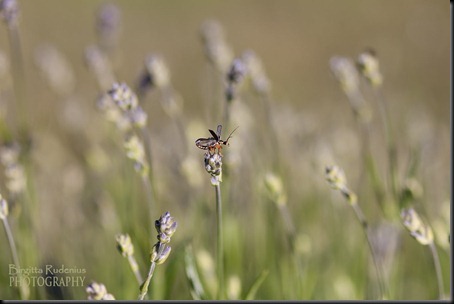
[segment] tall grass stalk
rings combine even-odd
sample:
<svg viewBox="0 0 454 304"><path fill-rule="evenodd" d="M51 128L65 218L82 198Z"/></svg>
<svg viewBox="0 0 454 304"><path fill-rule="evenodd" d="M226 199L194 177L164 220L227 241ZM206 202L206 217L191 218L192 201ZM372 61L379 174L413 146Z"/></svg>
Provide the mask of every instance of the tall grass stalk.
<svg viewBox="0 0 454 304"><path fill-rule="evenodd" d="M205 54L208 61L213 69L213 76L209 79L213 81L214 93L215 97L208 100L221 100L218 94L222 87L224 90L225 77L234 56L232 49L228 43L227 43L224 31L220 23L215 20L207 20L201 25L200 32ZM214 117L215 121L223 118L224 127L226 128L229 126L225 123L230 119L224 116L229 115L227 109L224 113L222 117L216 117L221 111L220 107L223 105L227 108L227 105L219 102L212 102L205 108L209 109L210 117Z"/></svg>
<svg viewBox="0 0 454 304"><path fill-rule="evenodd" d="M22 300L27 300L30 294L29 285L24 283L22 279L22 272L20 272L21 267L20 266L19 258L13 235L7 218L8 214L8 206L6 201L0 194L0 218L2 221L4 228L7 237L10 250L14 265L18 271L19 285L19 290L20 296Z"/></svg>
<svg viewBox="0 0 454 304"><path fill-rule="evenodd" d="M211 185L215 187L216 211L216 266L217 270L218 282L217 299L220 300L225 298L224 280L224 259L223 236L222 213L222 201L220 184L222 181L222 155L218 149L217 153L213 152L213 154L210 152L205 153L204 158L204 163L205 169L211 176Z"/></svg>
<svg viewBox="0 0 454 304"><path fill-rule="evenodd" d="M385 194L383 185L380 179L371 148L371 123L372 115L370 107L366 101L360 89L360 81L358 72L354 64L349 58L335 56L330 59L331 70L338 81L348 100L360 133L361 145L361 153L363 160L362 165L366 169L359 172L366 172L371 182L374 194L377 202L382 212L386 214L384 202ZM363 178L359 178L359 183L363 183ZM357 186L361 189L361 184Z"/></svg>
<svg viewBox="0 0 454 304"><path fill-rule="evenodd" d="M401 213L401 217L404 225L410 233L411 236L417 240L420 244L424 246L428 245L430 248L432 256L434 262L435 270L437 278L437 282L439 291L439 299L442 299L444 296L444 291L442 274L439 257L436 246L434 242L434 236L432 228L427 224L423 222L418 213L411 207L402 209Z"/></svg>
<svg viewBox="0 0 454 304"><path fill-rule="evenodd" d="M184 156L186 154L188 147L187 143L186 132L183 121L182 108L182 98L174 88L171 82L171 75L168 67L163 57L158 54L149 54L145 60L144 69L139 78L136 91L138 92L139 99L143 100L147 92L154 90L156 90L160 93L159 100L161 106L164 111L171 119L175 124L180 137L180 140L182 144L183 154Z"/></svg>
<svg viewBox="0 0 454 304"><path fill-rule="evenodd" d="M273 169L282 175L280 163L280 156L278 136L277 134L272 115L273 109L273 98L271 92L271 83L267 75L261 59L252 50L248 50L243 53L242 58L247 68L247 75L251 82L253 89L257 95L264 109L267 132L267 138L270 139L273 161Z"/></svg>
<svg viewBox="0 0 454 304"><path fill-rule="evenodd" d="M116 236L117 246L117 248L122 256L126 257L130 266L130 267L134 274L139 285L142 284L143 280L139 270L138 264L134 256L134 248L132 244L130 236L127 234L120 234Z"/></svg>
<svg viewBox="0 0 454 304"><path fill-rule="evenodd" d="M221 190L219 182L215 187L216 203L216 225L217 229L216 231L217 235L216 246L217 250L216 259L217 270L218 280L218 300L221 300L225 298L224 283L224 259L223 236L222 213L222 205Z"/></svg>
<svg viewBox="0 0 454 304"><path fill-rule="evenodd" d="M439 294L439 298L441 301L444 297L444 284L443 280L441 267L437 249L435 243L433 242L429 244L429 245L434 263L437 279L438 288Z"/></svg>
<svg viewBox="0 0 454 304"><path fill-rule="evenodd" d="M144 300L145 297L148 292L149 285L155 269L156 265L156 263L154 262L152 262L149 269L146 279L142 285L141 284L138 300ZM161 252L162 254L162 251Z"/></svg>
<svg viewBox="0 0 454 304"><path fill-rule="evenodd" d="M379 110L381 118L388 157L388 167L389 185L393 199L397 202L398 198L397 171L397 157L396 144L393 136L393 132L389 117L389 110L383 92L383 77L380 70L378 57L376 56L375 51L371 49L367 49L358 56L357 65L362 76L367 80L368 84L372 87Z"/></svg>
<svg viewBox="0 0 454 304"><path fill-rule="evenodd" d="M297 253L295 244L296 242L296 231L295 226L289 211L287 204L287 196L284 190L283 182L280 177L272 173L268 173L265 177L265 186L269 198L274 204L278 209L281 215L290 252L294 266L294 271L296 278L296 282L298 286L297 292L301 292L302 280L302 266L299 255ZM300 293L298 297L302 296Z"/></svg>
<svg viewBox="0 0 454 304"><path fill-rule="evenodd" d="M362 227L372 258L376 272L377 278L379 284L381 295L381 299L383 300L388 298L388 292L384 282L384 277L381 266L379 265L377 257L369 234L369 230L367 221L361 209L357 203L351 203L351 205L354 210L356 216Z"/></svg>
<svg viewBox="0 0 454 304"><path fill-rule="evenodd" d="M13 87L16 105L13 109L14 115L16 119L13 130L16 136L27 135L27 121L28 123L26 108L26 82L23 64L23 57L18 26L19 20L20 9L16 0L0 1L0 14L7 28L8 37L12 64L12 69Z"/></svg>
<svg viewBox="0 0 454 304"><path fill-rule="evenodd" d="M383 93L382 86L374 88L375 95L379 105L380 113L381 118L383 126L387 148L389 167L389 181L392 195L396 200L398 195L397 191L398 187L397 182L397 157L396 144L394 139L393 130L389 118L389 112L387 104Z"/></svg>
<svg viewBox="0 0 454 304"><path fill-rule="evenodd" d="M22 48L20 42L19 35L17 27L13 27L8 31L10 44L11 45L12 63L13 85L17 103L18 117L18 122L19 130L26 130L27 119L26 106L25 104L26 100L26 87L23 64Z"/></svg>
<svg viewBox="0 0 454 304"><path fill-rule="evenodd" d="M134 274L136 279L137 280L140 285L143 281L142 275L140 274L138 264L134 256L128 256L128 262L130 266L130 267Z"/></svg>
<svg viewBox="0 0 454 304"><path fill-rule="evenodd" d="M169 212L165 212L155 223L155 227L158 233L158 242L154 245L150 255L150 259L151 263L145 282L140 286L138 299L143 301L148 291L149 285L153 276L156 266L161 264L165 262L171 252L171 248L168 244L177 227L177 222L171 217Z"/></svg>
<svg viewBox="0 0 454 304"><path fill-rule="evenodd" d="M340 191L341 193L346 199L351 207L352 207L365 235L373 261L379 286L381 299L388 299L388 292L383 278L384 278L381 267L378 262L374 248L372 244L368 229L368 223L358 203L357 195L347 187L347 181L344 173L342 169L336 166L326 166L326 178L331 187L335 189Z"/></svg>
<svg viewBox="0 0 454 304"><path fill-rule="evenodd" d="M235 58L232 62L228 71L226 74L226 80L225 99L225 103L223 114L223 120L224 128L230 129L231 125L231 116L232 106L233 102L238 102L239 96L239 90L242 83L247 73L247 68L245 64L243 59L239 58Z"/></svg>
<svg viewBox="0 0 454 304"><path fill-rule="evenodd" d="M149 216L151 223L149 224L152 224L153 212L153 207L155 204L155 199L153 187L149 176L142 176L142 183L146 197L148 209Z"/></svg>

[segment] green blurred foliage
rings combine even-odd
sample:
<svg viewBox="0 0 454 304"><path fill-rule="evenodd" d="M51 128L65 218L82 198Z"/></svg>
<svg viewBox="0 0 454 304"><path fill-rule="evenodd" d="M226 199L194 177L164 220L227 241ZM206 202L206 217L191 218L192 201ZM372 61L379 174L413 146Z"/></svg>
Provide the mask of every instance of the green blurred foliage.
<svg viewBox="0 0 454 304"><path fill-rule="evenodd" d="M168 210L179 224L171 241L172 251L168 260L157 268L150 287L150 299L191 300L190 286L185 273L185 248L192 246L201 276L205 275L205 288L214 282L208 275L214 268L203 269L203 263L215 258L216 223L214 193L207 174L203 170L203 152L194 145L195 138L209 136L207 129L214 129L222 117L224 81L205 59L200 31L203 21L218 20L236 57L251 48L261 59L272 86L271 128L260 98L248 83L241 88L240 97L232 107L232 125L223 129L223 139L238 124L238 129L223 152L227 159L223 186L226 281L240 279L239 298L243 298L263 271L269 271L256 293L256 299L315 300L376 299L378 294L373 266L363 232L348 204L324 181L324 166L335 162L343 168L365 214L381 243L377 250L391 253L386 258L390 300L421 300L437 298L438 287L430 251L411 238L397 219L384 219L362 166L359 134L349 105L329 67L330 57L337 55L354 58L368 46L376 50L384 78L383 88L397 140L399 162L398 175L402 185L409 171L425 191L412 201L433 227L443 272L445 294L450 286L450 244L445 241L450 228L450 156L449 105L450 15L447 1L401 0L308 1L304 0L194 1L118 0L113 2L121 11L121 35L111 58L117 78L134 88L149 53L162 55L170 71L172 87L182 99L182 124L178 126L161 105L165 93L153 90L143 99L143 107L148 114L148 129L151 135L153 184L157 201L152 212L156 219ZM18 0L20 11L18 32L22 48L27 124L31 141L30 152L23 157L28 179L27 194L12 202L10 219L23 267L42 267L49 264L86 269L86 285L92 281L102 282L117 299L137 299L138 285L126 261L115 249L115 234L122 232L131 236L141 273L145 276L149 266L149 251L157 239L146 210L146 194L130 160L124 154L122 138L95 106L101 92L84 59L85 48L96 43L95 15L103 1ZM54 46L66 59L74 77L74 87L65 95L52 90L36 63L36 52L44 43ZM0 59L0 144L14 137L15 114L12 63L5 70ZM279 171L286 197L286 208L295 229L288 237L288 219L281 217L282 207L272 201L263 185L264 176L271 170L273 154L272 130L277 138ZM386 177L387 161L382 128L371 89L365 85L364 94L374 107L371 147L382 179ZM0 299L18 299L17 289L10 287L8 269L11 259L5 234L0 232ZM32 289L31 299L86 299L85 286L58 290ZM2 24L0 32L0 53L10 62L14 56L6 26ZM180 167L187 156L196 163L195 169L187 162L189 177ZM0 172L0 193L7 198L5 174ZM187 138L180 137L179 127L184 127Z"/></svg>

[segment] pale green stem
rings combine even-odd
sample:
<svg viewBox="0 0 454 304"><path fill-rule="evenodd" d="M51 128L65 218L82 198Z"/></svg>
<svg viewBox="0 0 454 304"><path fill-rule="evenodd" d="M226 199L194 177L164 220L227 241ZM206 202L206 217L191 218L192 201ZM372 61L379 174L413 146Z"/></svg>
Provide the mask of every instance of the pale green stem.
<svg viewBox="0 0 454 304"><path fill-rule="evenodd" d="M442 275L441 267L439 258L435 243L433 242L429 244L434 262L436 273L438 286L439 292L439 299L442 300L444 296L444 285Z"/></svg>
<svg viewBox="0 0 454 304"><path fill-rule="evenodd" d="M147 161L149 166L149 170L150 180L153 172L152 161L151 142L151 136L149 131L147 127L146 126L142 128L141 127L142 137L143 139L145 152Z"/></svg>
<svg viewBox="0 0 454 304"><path fill-rule="evenodd" d="M20 42L18 30L16 26L8 27L8 32L9 36L10 46L12 57L12 64L13 84L16 102L17 105L16 110L16 115L17 119L16 123L17 131L22 131L27 130L27 114L25 105L26 101L25 92L26 94L26 89L23 62L22 50Z"/></svg>
<svg viewBox="0 0 454 304"><path fill-rule="evenodd" d="M20 266L19 259L13 235L10 226L6 217L2 220L3 224L8 241L13 261L17 269L21 269ZM29 291L28 285L24 284L22 284L21 274L18 274L19 278L19 290L21 299L24 300L28 299Z"/></svg>
<svg viewBox="0 0 454 304"><path fill-rule="evenodd" d="M391 126L389 120L388 108L381 87L376 87L374 91L378 102L381 117L384 130L388 153L389 169L389 174L391 190L393 195L396 200L397 198L397 163L397 154L396 147Z"/></svg>
<svg viewBox="0 0 454 304"><path fill-rule="evenodd" d="M347 91L346 94L349 101L354 114L354 116L361 133L362 146L363 166L365 166L366 170L361 170L361 172L365 172L367 170L370 178L375 196L382 212L385 213L385 209L383 204L384 198L384 194L380 179L376 168L377 168L371 151L370 134L371 133L370 129L371 127L369 121L362 121L361 116L362 107L366 102L361 92L357 91ZM360 177L359 181L361 182L364 180Z"/></svg>
<svg viewBox="0 0 454 304"><path fill-rule="evenodd" d="M156 262L152 262L146 279L140 289L140 293L138 299L139 300L144 300L145 297L148 291L148 288L152 277L156 266Z"/></svg>
<svg viewBox="0 0 454 304"><path fill-rule="evenodd" d="M169 113L172 120L175 124L181 140L183 148L183 155L187 155L188 146L187 141L186 132L183 120L183 116L181 115L181 111L170 113ZM162 104L169 103L172 98L176 98L175 93L172 86L170 85L169 85L163 88L162 89L162 97L163 99Z"/></svg>
<svg viewBox="0 0 454 304"><path fill-rule="evenodd" d="M302 281L302 267L301 262L295 248L296 235L294 223L293 222L286 204L279 204L279 210L282 216L286 229L287 238L289 243L291 254L293 258L293 262L296 268L296 275L297 279L298 291L302 290L301 289ZM302 295L298 295L298 297L300 296Z"/></svg>
<svg viewBox="0 0 454 304"><path fill-rule="evenodd" d="M216 204L217 226L217 252L216 259L218 278L218 300L224 299L224 277L223 254L223 244L222 221L222 208L221 191L219 183L215 185L216 199Z"/></svg>
<svg viewBox="0 0 454 304"><path fill-rule="evenodd" d="M354 204L350 204L354 210L355 214L361 225L363 231L365 235L369 248L375 268L381 294L381 299L383 299L387 298L387 294L385 285L381 268L378 263L378 260L375 253L368 230L368 224L366 219L361 209L357 203L352 203Z"/></svg>
<svg viewBox="0 0 454 304"><path fill-rule="evenodd" d="M143 279L139 271L139 268L137 263L133 255L127 256L129 264L139 284L141 284L143 281Z"/></svg>
<svg viewBox="0 0 454 304"><path fill-rule="evenodd" d="M152 276L153 276L156 265L156 261L152 261L150 267L147 277L145 281L140 288L140 293L138 299L143 301L148 291L149 285L151 281ZM158 254L157 252L157 257L161 256L166 246L165 244L161 244L159 247Z"/></svg>
<svg viewBox="0 0 454 304"><path fill-rule="evenodd" d="M279 165L280 155L279 146L277 134L276 132L277 128L274 128L272 117L272 113L271 109L272 101L271 96L268 94L260 94L265 110L265 113L267 122L268 130L272 147L273 156L274 160L274 169L277 170L281 167Z"/></svg>
<svg viewBox="0 0 454 304"><path fill-rule="evenodd" d="M151 183L149 176L142 176L142 181L145 193L146 193L147 203L150 223L151 227L153 223L153 217L152 213L154 202L155 202L153 189Z"/></svg>

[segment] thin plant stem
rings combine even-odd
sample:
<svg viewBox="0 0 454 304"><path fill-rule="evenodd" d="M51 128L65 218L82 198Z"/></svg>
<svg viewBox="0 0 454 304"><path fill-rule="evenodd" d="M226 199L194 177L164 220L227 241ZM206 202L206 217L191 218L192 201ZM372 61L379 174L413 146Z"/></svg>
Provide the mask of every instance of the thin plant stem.
<svg viewBox="0 0 454 304"><path fill-rule="evenodd" d="M397 162L396 148L392 130L389 120L389 113L386 100L383 93L381 87L373 89L378 103L378 104L384 130L388 153L389 169L389 181L392 193L395 198L397 198Z"/></svg>
<svg viewBox="0 0 454 304"><path fill-rule="evenodd" d="M280 168L280 162L279 164L280 156L279 145L277 136L276 131L277 130L274 126L272 118L272 109L271 111L272 101L271 96L268 94L260 94L261 99L264 106L268 129L268 133L270 137L272 148L274 164L274 169L277 170Z"/></svg>
<svg viewBox="0 0 454 304"><path fill-rule="evenodd" d="M435 243L433 241L429 244L434 262L436 273L438 286L439 292L439 300L443 299L444 295L444 285L442 275L441 267L439 258Z"/></svg>
<svg viewBox="0 0 454 304"><path fill-rule="evenodd" d="M345 92L351 105L358 128L361 135L361 152L363 159L363 165L366 170L361 170L361 172L365 172L367 170L377 202L384 215L386 211L384 205L384 193L380 178L377 172L377 169L371 149L371 126L367 118L361 118L364 113L360 113L366 109L359 106L367 103L360 91ZM360 177L359 181L360 183L364 180ZM358 189L361 188L359 185Z"/></svg>
<svg viewBox="0 0 454 304"><path fill-rule="evenodd" d="M148 291L149 285L151 281L152 276L153 276L156 265L157 265L155 261L152 261L150 267L147 277L145 281L141 286L140 289L140 293L138 299L143 301ZM163 252L166 246L165 244L161 244L159 247L158 251L157 256L160 256Z"/></svg>
<svg viewBox="0 0 454 304"><path fill-rule="evenodd" d="M354 211L356 216L360 223L369 247L369 248L375 268L380 290L382 300L386 297L387 293L382 273L381 268L378 263L378 260L375 253L368 230L368 224L366 219L361 209L357 203L353 203L355 204L350 204L352 207Z"/></svg>
<svg viewBox="0 0 454 304"><path fill-rule="evenodd" d="M183 155L186 155L187 153L188 148L185 128L184 126L183 117L180 110L176 112L170 112L170 117L173 121L174 122L180 137L180 139L183 144ZM177 92L174 91L172 86L168 85L162 89L162 104L170 103L173 98L177 98Z"/></svg>
<svg viewBox="0 0 454 304"><path fill-rule="evenodd" d="M25 95L26 91L25 78L24 74L23 61L22 50L19 37L18 27L14 26L9 28L8 33L9 38L12 57L12 63L13 85L17 107L14 109L18 112L15 113L17 118L16 125L16 131L19 132L27 130L26 126L27 120L28 122L25 103L26 99Z"/></svg>
<svg viewBox="0 0 454 304"><path fill-rule="evenodd" d="M378 177L377 167L375 163L374 158L371 152L370 145L366 144L365 150L366 150L364 157L364 161L372 186L376 199L381 210L386 215L386 210L384 204L384 200L385 194L382 187L379 176Z"/></svg>
<svg viewBox="0 0 454 304"><path fill-rule="evenodd" d="M142 136L144 141L144 145L146 156L148 162L150 175L151 176L153 171L152 162L151 143L151 136L149 131L147 127L143 127L145 128L142 128Z"/></svg>
<svg viewBox="0 0 454 304"><path fill-rule="evenodd" d="M286 227L286 230L290 240L294 240L295 238L295 228L293 222L286 204L279 204L279 211L280 211L283 218L284 223Z"/></svg>
<svg viewBox="0 0 454 304"><path fill-rule="evenodd" d="M294 224L290 215L289 210L286 204L279 204L279 210L282 216L283 220L285 224L287 237L289 244L290 250L293 260L294 265L296 268L296 274L297 280L298 290L299 292L302 282L302 276L301 272L302 268L301 262L298 255L295 247L296 237L296 232ZM298 298L303 295L297 295Z"/></svg>
<svg viewBox="0 0 454 304"><path fill-rule="evenodd" d="M134 258L135 257L131 255L127 257L128 259L129 264L139 284L141 284L143 281L143 279L139 271L139 268L136 259Z"/></svg>
<svg viewBox="0 0 454 304"><path fill-rule="evenodd" d="M221 191L219 183L215 185L216 199L216 204L217 226L217 252L216 259L218 278L218 299L224 299L224 277L223 254L223 244L222 221L222 208Z"/></svg>
<svg viewBox="0 0 454 304"><path fill-rule="evenodd" d="M15 265L18 270L21 269L20 266L19 259L14 239L10 226L6 217L2 220L3 224L8 241L12 257ZM28 285L24 284L23 285L21 281L19 284L19 291L21 299L25 300L28 298L29 292ZM18 274L20 282L21 280L22 274Z"/></svg>
<svg viewBox="0 0 454 304"><path fill-rule="evenodd" d="M151 227L153 223L153 216L152 212L154 203L155 201L154 197L154 193L151 182L149 176L142 176L142 181L145 193L146 193L146 195L148 210L150 222Z"/></svg>
<svg viewBox="0 0 454 304"><path fill-rule="evenodd" d="M152 262L146 279L140 289L140 293L138 299L139 300L144 300L145 297L148 291L148 288L156 266L156 262Z"/></svg>
<svg viewBox="0 0 454 304"><path fill-rule="evenodd" d="M229 129L230 127L231 114L231 110L232 102L234 102L234 100L228 101L227 99L224 103L223 121L223 124L225 129Z"/></svg>
<svg viewBox="0 0 454 304"><path fill-rule="evenodd" d="M148 175L142 178L147 198L149 213L150 224L154 224L152 212L153 208L156 202L154 185L153 184L153 169L152 162L151 143L151 139L150 141L151 136L149 131L145 126L142 130L142 135L147 162L149 167L149 171Z"/></svg>

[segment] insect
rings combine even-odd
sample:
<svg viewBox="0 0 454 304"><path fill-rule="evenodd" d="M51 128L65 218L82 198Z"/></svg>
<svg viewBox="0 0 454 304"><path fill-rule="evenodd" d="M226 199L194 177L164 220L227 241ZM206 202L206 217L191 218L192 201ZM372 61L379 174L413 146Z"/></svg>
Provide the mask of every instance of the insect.
<svg viewBox="0 0 454 304"><path fill-rule="evenodd" d="M219 125L218 124L216 134L213 130L209 129L209 131L212 136L213 137L205 138L200 138L195 141L196 146L201 149L205 150L209 150L210 154L213 154L216 150L217 149L219 154L223 155L220 153L222 149L222 145L228 145L228 141L231 137L232 135L238 127L233 130L230 134L226 140L222 140L221 137L222 125Z"/></svg>

